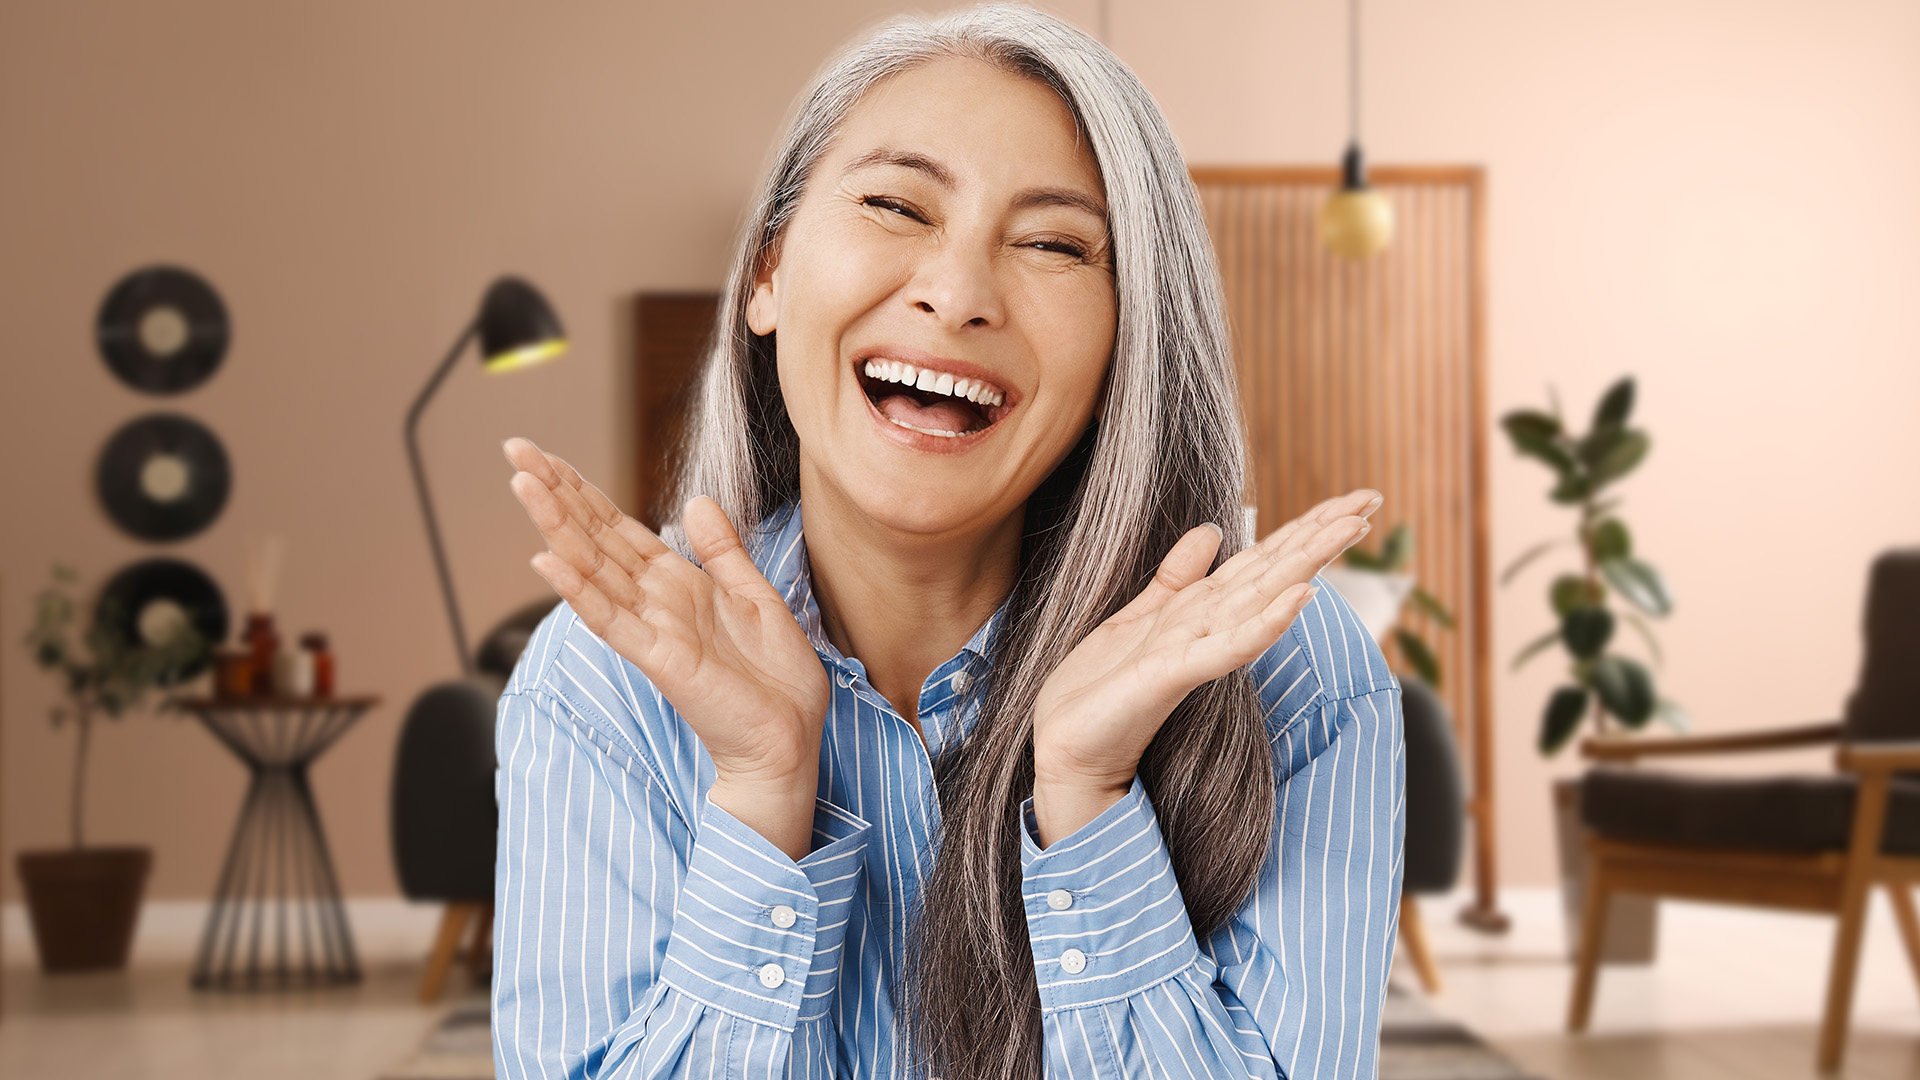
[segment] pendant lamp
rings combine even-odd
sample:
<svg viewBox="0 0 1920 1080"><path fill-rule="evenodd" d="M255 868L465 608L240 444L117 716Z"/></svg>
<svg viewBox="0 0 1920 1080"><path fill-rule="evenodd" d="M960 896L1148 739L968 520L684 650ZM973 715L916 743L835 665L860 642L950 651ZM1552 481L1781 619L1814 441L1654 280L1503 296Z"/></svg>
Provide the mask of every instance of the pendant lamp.
<svg viewBox="0 0 1920 1080"><path fill-rule="evenodd" d="M1337 255L1356 260L1368 258L1386 247L1392 236L1394 221L1392 206L1385 196L1367 187L1359 135L1359 0L1350 0L1350 140L1342 160L1341 188L1323 204L1318 219L1318 234L1322 244Z"/></svg>

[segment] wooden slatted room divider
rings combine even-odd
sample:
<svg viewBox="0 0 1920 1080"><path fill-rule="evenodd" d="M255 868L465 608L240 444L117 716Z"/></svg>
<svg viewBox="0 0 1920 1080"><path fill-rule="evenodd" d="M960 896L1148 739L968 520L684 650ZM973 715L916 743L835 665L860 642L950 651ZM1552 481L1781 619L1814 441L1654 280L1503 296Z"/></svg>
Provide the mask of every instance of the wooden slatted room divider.
<svg viewBox="0 0 1920 1080"><path fill-rule="evenodd" d="M1499 925L1495 894L1489 550L1485 459L1484 174L1480 167L1374 167L1368 183L1393 203L1397 227L1390 246L1364 263L1337 257L1320 245L1315 231L1319 207L1340 181L1336 167L1192 167L1220 264L1254 464L1248 503L1257 508L1259 537L1328 496L1367 485L1386 498L1367 543L1373 549L1396 523L1411 525L1416 578L1455 614L1458 626L1450 632L1410 605L1401 620L1432 643L1442 667L1441 696L1452 710L1463 761L1468 762L1476 898L1463 917L1478 925Z"/></svg>

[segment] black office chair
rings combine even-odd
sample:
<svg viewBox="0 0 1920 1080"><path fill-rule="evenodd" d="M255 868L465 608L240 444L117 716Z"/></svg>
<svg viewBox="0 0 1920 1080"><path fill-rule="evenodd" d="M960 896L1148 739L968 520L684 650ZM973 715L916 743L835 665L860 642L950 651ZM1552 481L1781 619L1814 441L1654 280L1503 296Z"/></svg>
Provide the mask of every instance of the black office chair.
<svg viewBox="0 0 1920 1080"><path fill-rule="evenodd" d="M531 603L507 616L482 642L476 658L477 674L436 683L416 699L403 722L391 787L391 839L397 873L404 894L412 900L447 904L418 995L424 1003L438 1000L464 936L467 971L478 982L489 970L498 817L494 739L498 697L534 630L559 601L552 597Z"/></svg>
<svg viewBox="0 0 1920 1080"><path fill-rule="evenodd" d="M1464 786L1450 714L1434 691L1418 679L1402 678L1402 698L1406 768L1404 865L1399 934L1424 989L1430 994L1440 991L1441 981L1428 944L1414 894L1447 892L1455 886L1463 852L1464 816Z"/></svg>

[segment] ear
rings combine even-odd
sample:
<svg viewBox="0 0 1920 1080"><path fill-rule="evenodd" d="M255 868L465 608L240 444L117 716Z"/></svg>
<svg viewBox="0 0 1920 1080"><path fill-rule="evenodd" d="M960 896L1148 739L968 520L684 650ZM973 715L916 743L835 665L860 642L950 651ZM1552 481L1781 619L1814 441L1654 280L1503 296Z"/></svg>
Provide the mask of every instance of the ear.
<svg viewBox="0 0 1920 1080"><path fill-rule="evenodd" d="M762 268L755 274L753 286L746 306L746 317L750 330L757 336L766 336L776 329L777 300L775 280L779 255L779 246L777 241L769 251L762 264Z"/></svg>

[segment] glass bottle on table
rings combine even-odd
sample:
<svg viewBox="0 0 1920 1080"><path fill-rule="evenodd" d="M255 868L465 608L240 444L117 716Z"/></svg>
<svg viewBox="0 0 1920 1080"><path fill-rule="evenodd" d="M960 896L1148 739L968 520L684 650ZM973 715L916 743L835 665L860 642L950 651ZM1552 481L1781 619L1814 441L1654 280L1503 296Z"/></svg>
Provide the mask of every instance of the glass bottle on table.
<svg viewBox="0 0 1920 1080"><path fill-rule="evenodd" d="M334 662L325 633L315 631L304 634L300 640L301 647L311 652L313 659L313 694L318 697L331 697L334 691Z"/></svg>

